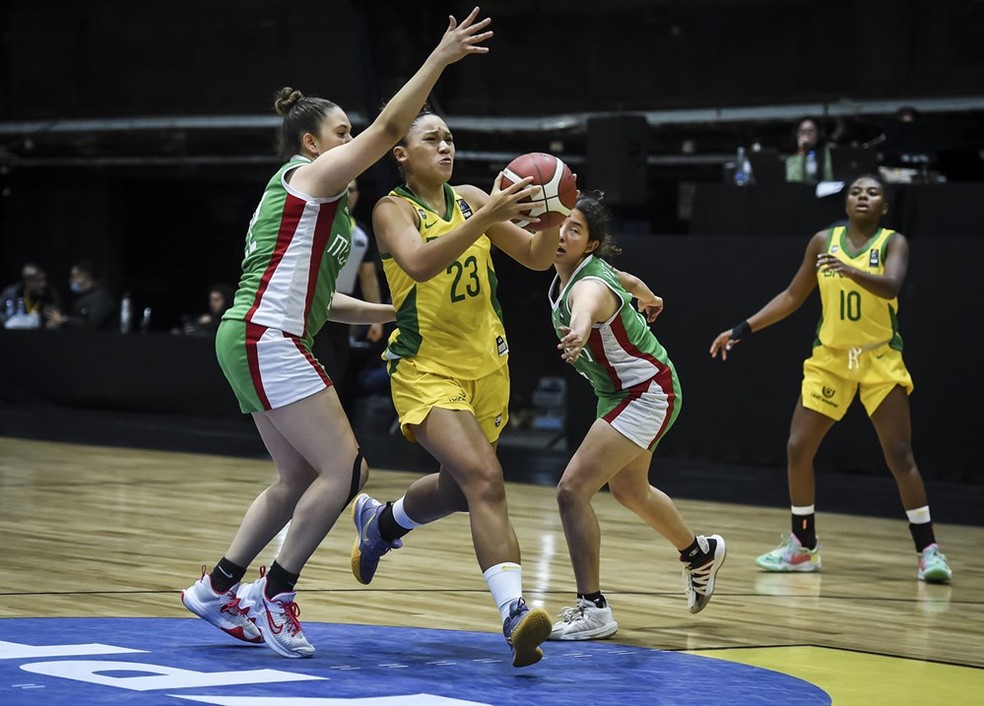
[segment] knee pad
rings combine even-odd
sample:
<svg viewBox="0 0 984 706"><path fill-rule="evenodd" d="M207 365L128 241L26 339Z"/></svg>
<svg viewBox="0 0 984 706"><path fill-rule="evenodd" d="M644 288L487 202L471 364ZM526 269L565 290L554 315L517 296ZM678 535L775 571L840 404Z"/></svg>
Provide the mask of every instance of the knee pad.
<svg viewBox="0 0 984 706"><path fill-rule="evenodd" d="M361 466L364 459L360 449L359 449L353 463L351 486L349 495L345 503L346 505L354 499L361 488Z"/></svg>

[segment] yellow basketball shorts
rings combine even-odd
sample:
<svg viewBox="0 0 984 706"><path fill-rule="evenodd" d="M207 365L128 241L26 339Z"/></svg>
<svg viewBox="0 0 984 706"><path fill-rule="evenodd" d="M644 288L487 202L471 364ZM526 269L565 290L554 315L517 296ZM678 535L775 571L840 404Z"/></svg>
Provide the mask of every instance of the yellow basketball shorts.
<svg viewBox="0 0 984 706"><path fill-rule="evenodd" d="M838 421L842 419L858 391L863 405L869 417L874 413L885 398L897 385L903 387L909 395L915 387L903 360L901 352L892 348L887 343L879 347L861 352L852 359L848 350L831 348L823 345L815 347L812 356L804 362L804 376L801 389L802 402L805 407Z"/></svg>
<svg viewBox="0 0 984 706"><path fill-rule="evenodd" d="M387 368L390 376L392 398L401 423L401 429L405 437L412 442L416 442L411 427L422 423L433 408L468 411L474 415L490 443L495 443L508 421L508 411L510 383L508 366L504 365L484 377L474 380L463 380L420 369L412 357L390 362Z"/></svg>

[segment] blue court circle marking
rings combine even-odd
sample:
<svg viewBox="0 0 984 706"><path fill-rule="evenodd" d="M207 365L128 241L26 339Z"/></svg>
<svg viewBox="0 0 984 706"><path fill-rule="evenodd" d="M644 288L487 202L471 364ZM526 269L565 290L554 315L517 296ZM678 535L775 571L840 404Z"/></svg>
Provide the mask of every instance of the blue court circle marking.
<svg viewBox="0 0 984 706"><path fill-rule="evenodd" d="M707 706L744 706L784 703L829 705L832 699L816 685L779 672L708 657L619 644L611 642L549 642L544 644L545 660L521 670L511 667L509 650L500 634L447 630L305 622L305 633L318 650L312 659L287 660L265 648L235 641L201 620L172 618L0 618L0 702L7 706L38 704L176 706L192 703L209 703L224 706L341 706L360 703L376 706L448 706L469 704L520 705L621 704L639 702L656 706L697 703Z"/></svg>

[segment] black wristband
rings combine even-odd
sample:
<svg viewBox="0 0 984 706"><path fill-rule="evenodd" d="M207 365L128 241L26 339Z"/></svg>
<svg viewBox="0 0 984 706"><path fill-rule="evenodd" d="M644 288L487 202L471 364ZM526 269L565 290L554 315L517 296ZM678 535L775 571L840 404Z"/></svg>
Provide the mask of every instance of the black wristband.
<svg viewBox="0 0 984 706"><path fill-rule="evenodd" d="M740 340L753 333L747 320L743 320L742 322L732 328L730 336L731 340Z"/></svg>

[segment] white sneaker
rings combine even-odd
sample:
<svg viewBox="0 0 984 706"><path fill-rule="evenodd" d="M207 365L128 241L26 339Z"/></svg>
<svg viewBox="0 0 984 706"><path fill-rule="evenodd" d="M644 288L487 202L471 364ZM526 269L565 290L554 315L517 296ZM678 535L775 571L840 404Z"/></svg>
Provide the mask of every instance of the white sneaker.
<svg viewBox="0 0 984 706"><path fill-rule="evenodd" d="M241 584L237 584L224 593L217 593L212 587L210 575L203 569L203 577L190 587L181 592L182 603L189 611L212 624L229 635L245 642L256 643L263 643L263 637L248 615L249 610L243 607L236 593Z"/></svg>
<svg viewBox="0 0 984 706"><path fill-rule="evenodd" d="M307 641L298 618L300 610L294 599L297 592L286 592L279 594L272 599L268 599L265 594L267 579L263 575L259 580L241 588L238 594L242 605L248 610L263 638L266 645L282 656L289 658L311 657L316 649Z"/></svg>
<svg viewBox="0 0 984 706"><path fill-rule="evenodd" d="M722 536L714 534L708 537L697 536L697 542L703 552L711 555L711 559L702 565L695 567L685 564L683 571L684 585L687 597L689 612L698 613L707 605L714 591L716 573L724 562L726 555L726 546Z"/></svg>
<svg viewBox="0 0 984 706"><path fill-rule="evenodd" d="M560 621L554 623L548 639L558 641L593 640L605 639L615 634L618 628L618 624L613 618L611 607L599 608L592 602L578 597L576 607L565 607L560 614Z"/></svg>

